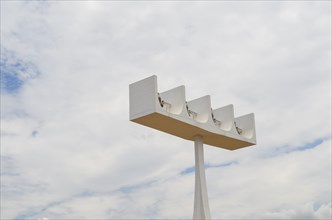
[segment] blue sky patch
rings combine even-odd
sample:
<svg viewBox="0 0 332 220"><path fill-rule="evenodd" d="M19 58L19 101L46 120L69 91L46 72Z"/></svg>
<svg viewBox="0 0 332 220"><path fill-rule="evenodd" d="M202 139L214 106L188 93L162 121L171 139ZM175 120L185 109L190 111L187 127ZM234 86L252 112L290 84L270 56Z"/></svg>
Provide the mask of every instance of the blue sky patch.
<svg viewBox="0 0 332 220"><path fill-rule="evenodd" d="M288 145L277 148L275 150L274 154L269 156L275 156L283 154L293 153L293 152L309 150L315 148L320 145L325 141L329 139L330 138L319 138L304 144L300 146L292 146L292 147Z"/></svg>
<svg viewBox="0 0 332 220"><path fill-rule="evenodd" d="M205 164L205 168L222 167L224 167L238 164L238 162L236 161L231 161L231 162L219 164Z"/></svg>
<svg viewBox="0 0 332 220"><path fill-rule="evenodd" d="M206 163L205 165L205 169L212 168L220 167L224 167L236 164L238 164L238 162L236 161L231 161L231 162L219 164L212 164ZM190 166L192 167L189 167L180 172L180 175L184 175L195 172L195 166Z"/></svg>
<svg viewBox="0 0 332 220"><path fill-rule="evenodd" d="M180 172L180 175L185 175L191 173L195 171L195 166L191 166L193 167L189 167Z"/></svg>
<svg viewBox="0 0 332 220"><path fill-rule="evenodd" d="M31 134L32 137L36 137L38 133L37 129L36 131L35 129Z"/></svg>
<svg viewBox="0 0 332 220"><path fill-rule="evenodd" d="M4 90L8 92L13 92L17 90L22 86L23 82L23 81L18 78L18 77L13 74L11 74L1 70L1 90Z"/></svg>
<svg viewBox="0 0 332 220"><path fill-rule="evenodd" d="M324 141L324 139L317 139L313 141L305 144L305 145L298 147L293 150L297 151L302 151L314 148L323 143Z"/></svg>
<svg viewBox="0 0 332 220"><path fill-rule="evenodd" d="M145 188L149 186L155 182L157 181L147 181L149 182L145 182L140 184L128 186L125 186L118 189L118 191L122 192L123 193L129 193L135 191L139 189Z"/></svg>
<svg viewBox="0 0 332 220"><path fill-rule="evenodd" d="M1 85L1 92L12 93L18 92L27 80L37 77L40 74L38 68L32 63L21 59L16 55L12 52L2 48L1 49L0 71L1 73L0 77Z"/></svg>

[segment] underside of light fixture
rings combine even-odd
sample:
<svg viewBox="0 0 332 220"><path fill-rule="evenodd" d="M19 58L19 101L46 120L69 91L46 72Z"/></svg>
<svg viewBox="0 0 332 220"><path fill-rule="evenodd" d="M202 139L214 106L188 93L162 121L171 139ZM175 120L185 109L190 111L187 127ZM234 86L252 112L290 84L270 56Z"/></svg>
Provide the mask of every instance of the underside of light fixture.
<svg viewBox="0 0 332 220"><path fill-rule="evenodd" d="M158 92L157 81L157 76L155 75L129 85L130 95L130 120L137 123L168 133L185 139L194 141L197 135L204 137L204 144L206 144L230 150L234 150L256 144L255 120L253 113L234 118L234 112L233 105L229 105L215 109L211 109L211 101L209 95L205 96L189 101L186 100L185 93L185 86L180 86L170 90L160 93Z"/></svg>

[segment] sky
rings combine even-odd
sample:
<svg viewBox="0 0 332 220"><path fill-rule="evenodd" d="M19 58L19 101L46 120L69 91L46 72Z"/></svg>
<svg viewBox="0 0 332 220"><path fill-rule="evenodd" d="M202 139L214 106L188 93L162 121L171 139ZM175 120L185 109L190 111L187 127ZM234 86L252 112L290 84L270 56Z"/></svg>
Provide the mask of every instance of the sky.
<svg viewBox="0 0 332 220"><path fill-rule="evenodd" d="M186 85L186 99L190 100L206 95L211 95L213 109L233 103L236 117L253 112L256 119L257 145L233 151L205 145L206 178L212 219L331 219L331 5L331 1L34 1L1 1L1 214L0 219L36 219L46 217L50 219L191 219L193 212L194 186L194 146L191 142L129 121L129 84L156 74L160 92L182 85Z"/></svg>

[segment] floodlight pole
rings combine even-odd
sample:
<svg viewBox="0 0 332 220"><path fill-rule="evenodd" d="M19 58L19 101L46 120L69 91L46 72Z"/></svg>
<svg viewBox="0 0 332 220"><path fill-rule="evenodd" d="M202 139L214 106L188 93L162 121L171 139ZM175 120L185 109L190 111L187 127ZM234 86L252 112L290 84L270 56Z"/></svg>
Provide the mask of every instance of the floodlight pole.
<svg viewBox="0 0 332 220"><path fill-rule="evenodd" d="M195 148L195 187L194 204L194 208L193 219L207 219L205 220L211 219L210 211L209 206L207 190L205 173L204 156L203 141L203 137L199 135L197 135L194 142Z"/></svg>
<svg viewBox="0 0 332 220"><path fill-rule="evenodd" d="M254 145L256 144L256 140L255 121L253 113L234 118L234 112L233 105L228 105L220 108L212 109L211 104L210 96L208 95L189 101L186 100L184 85L159 93L157 83L157 76L153 75L145 79L136 82L129 85L130 120L136 123L156 129L187 140L194 141L195 149L195 187L194 204L193 219L211 219L207 190L205 172L203 143L209 145L230 150L234 150Z"/></svg>

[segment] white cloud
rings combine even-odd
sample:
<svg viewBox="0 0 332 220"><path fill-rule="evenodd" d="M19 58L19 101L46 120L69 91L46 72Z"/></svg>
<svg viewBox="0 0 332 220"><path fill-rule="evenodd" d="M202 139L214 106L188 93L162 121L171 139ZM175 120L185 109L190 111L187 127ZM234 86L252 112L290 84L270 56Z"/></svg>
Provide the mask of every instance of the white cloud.
<svg viewBox="0 0 332 220"><path fill-rule="evenodd" d="M183 84L187 87L187 100L211 93L213 108L234 103L236 116L255 111L258 143L256 147L232 151L206 146L206 162L213 165L235 162L229 166L212 167L206 170L212 218L277 218L292 219L299 218L322 219L331 217L331 27L331 2L151 2L91 2L25 2L1 2L1 46L22 60L35 65L41 74L25 82L16 95L1 94L1 156L2 218L39 218L45 216L52 218L192 218L194 174L180 175L181 171L193 166L193 144L130 122L128 118L128 84L153 74L158 74L161 91ZM317 140L325 140L316 147L300 151L299 147L309 145Z"/></svg>

